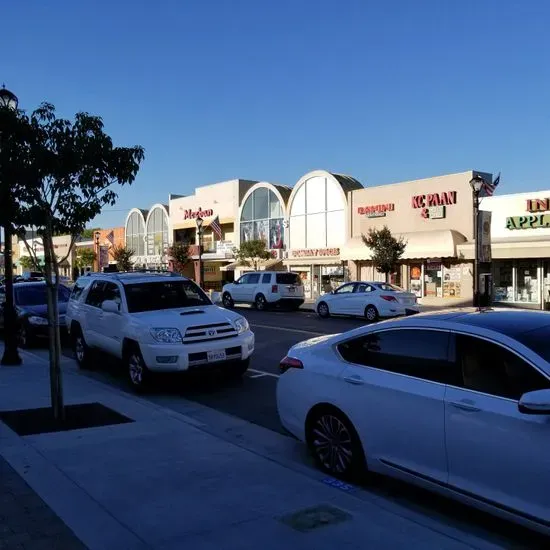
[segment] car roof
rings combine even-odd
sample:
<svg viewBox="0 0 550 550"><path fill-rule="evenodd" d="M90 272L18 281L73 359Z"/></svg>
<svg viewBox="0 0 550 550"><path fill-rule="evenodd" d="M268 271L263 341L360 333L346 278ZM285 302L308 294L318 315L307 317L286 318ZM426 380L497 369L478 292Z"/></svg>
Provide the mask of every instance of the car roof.
<svg viewBox="0 0 550 550"><path fill-rule="evenodd" d="M471 327L492 330L513 338L530 331L550 326L550 312L534 310L519 310L500 308L463 308L459 309L422 313L403 318L413 323L420 322L424 325L426 321L442 321L456 323Z"/></svg>
<svg viewBox="0 0 550 550"><path fill-rule="evenodd" d="M115 272L113 273L91 273L83 276L80 278L87 279L102 280L115 282L115 280L125 285L128 284L134 284L158 282L168 279L171 281L188 281L188 278L177 274L173 272L160 272L156 273L136 272Z"/></svg>

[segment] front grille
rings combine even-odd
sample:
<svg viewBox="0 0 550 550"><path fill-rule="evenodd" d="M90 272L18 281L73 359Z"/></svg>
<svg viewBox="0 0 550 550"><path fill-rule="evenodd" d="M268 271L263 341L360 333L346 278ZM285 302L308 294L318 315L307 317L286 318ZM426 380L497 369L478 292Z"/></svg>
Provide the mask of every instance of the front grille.
<svg viewBox="0 0 550 550"><path fill-rule="evenodd" d="M224 322L226 323L218 323L206 325L200 325L189 327L186 331L183 340L183 344L190 344L194 343L207 342L224 339L236 337L237 333L234 327L230 323Z"/></svg>

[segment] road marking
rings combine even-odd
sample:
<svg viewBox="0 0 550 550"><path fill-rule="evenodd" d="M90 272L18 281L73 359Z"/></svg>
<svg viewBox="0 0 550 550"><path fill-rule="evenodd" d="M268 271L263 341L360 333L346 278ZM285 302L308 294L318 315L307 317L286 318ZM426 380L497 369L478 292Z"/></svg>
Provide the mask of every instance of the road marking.
<svg viewBox="0 0 550 550"><path fill-rule="evenodd" d="M279 378L279 375L272 373L258 370L249 368L248 371L254 373L258 376L250 376L250 378L254 378L259 377L268 376L276 378Z"/></svg>
<svg viewBox="0 0 550 550"><path fill-rule="evenodd" d="M254 374L249 376L249 378L253 379L260 378L266 376L266 373L262 373L258 374Z"/></svg>
<svg viewBox="0 0 550 550"><path fill-rule="evenodd" d="M256 328L275 330L300 333L317 336L323 336L326 334L324 333L311 331L307 330L299 329L294 329L269 325L250 324L251 327Z"/></svg>

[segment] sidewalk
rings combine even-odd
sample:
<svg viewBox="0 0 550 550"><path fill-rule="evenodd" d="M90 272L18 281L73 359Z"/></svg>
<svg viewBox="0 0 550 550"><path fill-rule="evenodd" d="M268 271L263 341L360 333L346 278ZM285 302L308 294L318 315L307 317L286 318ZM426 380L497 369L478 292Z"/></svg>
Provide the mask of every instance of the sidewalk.
<svg viewBox="0 0 550 550"><path fill-rule="evenodd" d="M91 550L178 549L205 550L340 549L384 549L462 550L468 548L494 549L500 546L483 542L437 520L409 512L379 497L358 498L350 486L332 486L318 473L307 474L305 467L293 467L279 459L284 445L293 444L292 440L265 430L272 448L264 454L248 450L246 436L235 437L235 443L229 440L231 428L220 428L228 435L225 439L211 432L216 428L106 385L78 373L73 361L66 359L63 366L66 404L99 402L133 419L132 423L69 432L20 437L0 421L0 454L10 466L2 466L0 484L1 502L12 501L13 487L26 482L25 489L16 489L19 513L16 517L0 507L0 548L20 549L57 548L50 539L33 536L32 530L38 520L62 541L59 547L68 550L81 547L71 536L69 529ZM24 352L23 367L0 368L0 411L49 406L48 363ZM227 416L210 410L211 415L203 418L218 419L221 427ZM19 546L12 545L14 535L21 535ZM22 516L26 504L23 498L33 501ZM259 434L263 429L256 426L250 433ZM55 515L68 526L65 530ZM190 410L200 406L190 403ZM42 506L41 498L51 509Z"/></svg>

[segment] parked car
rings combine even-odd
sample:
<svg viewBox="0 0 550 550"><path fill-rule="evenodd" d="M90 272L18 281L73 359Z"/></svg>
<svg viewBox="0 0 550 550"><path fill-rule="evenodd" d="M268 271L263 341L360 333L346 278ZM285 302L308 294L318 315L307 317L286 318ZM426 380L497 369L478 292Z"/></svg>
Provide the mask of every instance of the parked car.
<svg viewBox="0 0 550 550"><path fill-rule="evenodd" d="M107 353L123 361L131 383L136 390L146 387L152 372L180 372L203 369L213 365L233 376L240 376L246 372L254 347L254 336L246 319L238 314L212 304L209 298L192 280L170 273L96 273L80 277L74 285L67 312L67 324L74 347L76 358L81 367L91 366L91 352L95 350Z"/></svg>
<svg viewBox="0 0 550 550"><path fill-rule="evenodd" d="M399 287L392 284L380 282L353 282L344 284L331 292L320 296L315 302L315 310L320 317L327 318L333 315L340 315L363 316L370 322L376 321L380 318L387 318L411 314L419 312L416 295L405 291Z"/></svg>
<svg viewBox="0 0 550 550"><path fill-rule="evenodd" d="M47 311L47 290L45 282L18 282L14 287L14 300L17 316L19 345L24 348L34 345L38 340L48 338L49 334L49 325ZM66 327L65 317L70 291L66 286L60 285L58 291L59 325L63 333ZM4 329L4 315L5 287L0 287L0 328Z"/></svg>
<svg viewBox="0 0 550 550"><path fill-rule="evenodd" d="M271 271L261 271L259 272L250 272L243 275L236 281L223 286L222 295L222 302L225 308L231 308L238 303L244 303L253 304L259 311L278 305L298 309L304 302L304 289L299 274L291 272Z"/></svg>
<svg viewBox="0 0 550 550"><path fill-rule="evenodd" d="M360 476L367 470L399 478L548 533L550 529L550 502L547 489L550 477L550 312L495 310L484 311L464 310L424 314L368 325L343 334L317 338L295 345L282 361L277 390L277 405L282 425L309 447L319 466L334 475L350 479Z"/></svg>

